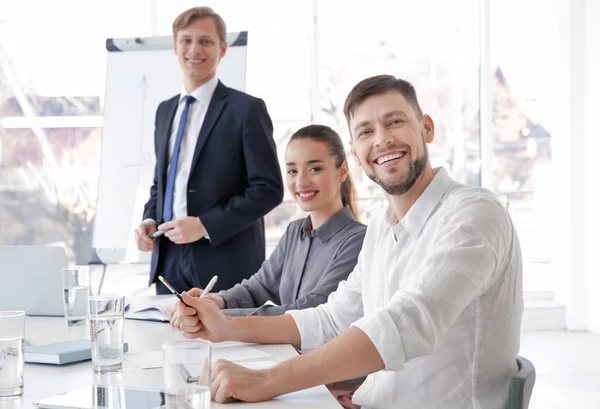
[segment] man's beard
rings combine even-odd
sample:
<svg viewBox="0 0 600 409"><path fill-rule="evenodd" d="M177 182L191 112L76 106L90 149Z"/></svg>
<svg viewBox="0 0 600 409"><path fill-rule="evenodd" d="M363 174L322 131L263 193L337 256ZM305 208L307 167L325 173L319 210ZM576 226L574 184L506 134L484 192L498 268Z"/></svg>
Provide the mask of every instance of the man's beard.
<svg viewBox="0 0 600 409"><path fill-rule="evenodd" d="M366 171L367 176L381 187L390 195L402 195L409 191L423 172L426 166L428 159L428 154L426 149L424 154L409 164L408 174L406 176L404 180L399 183L391 185L387 184L373 173L367 173ZM393 168L394 173L398 171Z"/></svg>

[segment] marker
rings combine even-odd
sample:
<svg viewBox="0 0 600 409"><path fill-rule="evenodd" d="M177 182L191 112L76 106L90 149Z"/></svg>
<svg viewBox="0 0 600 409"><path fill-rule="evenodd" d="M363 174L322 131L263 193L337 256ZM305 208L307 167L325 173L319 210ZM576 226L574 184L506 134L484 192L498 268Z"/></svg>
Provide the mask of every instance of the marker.
<svg viewBox="0 0 600 409"><path fill-rule="evenodd" d="M158 278L167 288L168 289L185 305L189 307L183 300L181 294L176 291L160 274L158 277Z"/></svg>
<svg viewBox="0 0 600 409"><path fill-rule="evenodd" d="M150 235L151 236L149 237L154 239L159 237L163 235L168 231L172 229L171 227L170 229L164 230L158 230Z"/></svg>
<svg viewBox="0 0 600 409"><path fill-rule="evenodd" d="M213 288L217 281L218 277L216 274L210 281L203 291L200 297L201 298L203 298L208 295L210 291Z"/></svg>

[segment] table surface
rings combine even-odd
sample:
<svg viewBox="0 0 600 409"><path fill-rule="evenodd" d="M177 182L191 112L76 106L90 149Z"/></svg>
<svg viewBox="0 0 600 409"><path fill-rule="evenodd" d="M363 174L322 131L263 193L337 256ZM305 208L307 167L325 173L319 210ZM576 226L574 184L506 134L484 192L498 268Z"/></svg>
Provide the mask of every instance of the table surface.
<svg viewBox="0 0 600 409"><path fill-rule="evenodd" d="M149 369L141 369L124 359L122 374L100 375L93 373L90 361L61 366L25 363L24 380L24 395L16 399L0 399L0 409L16 409L33 407L32 402L61 393L95 384L102 385L117 385L131 388L163 390L163 368ZM271 401L259 403L234 403L223 405L212 402L211 408L246 408L250 409L301 408L328 409L341 407L324 386L319 386L279 397ZM129 345L129 352L158 351L165 342L184 339L178 330L171 329L169 325L164 323L132 320L125 320L125 340ZM72 339L89 338L88 327L67 327L63 317L26 317L26 340L33 345L40 345ZM262 359L281 362L298 354L291 345L255 345L253 346L274 356Z"/></svg>

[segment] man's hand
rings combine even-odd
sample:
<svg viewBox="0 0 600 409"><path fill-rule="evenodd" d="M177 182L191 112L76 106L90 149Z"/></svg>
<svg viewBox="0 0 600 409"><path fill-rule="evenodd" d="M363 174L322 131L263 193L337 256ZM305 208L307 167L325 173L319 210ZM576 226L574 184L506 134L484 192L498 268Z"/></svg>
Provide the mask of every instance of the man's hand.
<svg viewBox="0 0 600 409"><path fill-rule="evenodd" d="M195 326L198 322L196 310L187 306L180 301L176 301L175 308L170 313L170 322L172 327L182 329L182 325L189 326ZM225 305L224 299L217 295L209 294L203 298L213 302L221 309L224 309ZM203 291L201 288L192 288L186 293L192 297L199 298Z"/></svg>
<svg viewBox="0 0 600 409"><path fill-rule="evenodd" d="M180 301L176 301L175 308L170 313L170 323L173 328L178 328L183 330L183 326L193 326L197 324L199 320L195 309L188 307ZM224 309L225 305L224 299L217 295L209 294L203 298L214 302L220 309ZM199 288L193 288L186 293L192 297L199 298L203 290Z"/></svg>
<svg viewBox="0 0 600 409"><path fill-rule="evenodd" d="M206 230L199 218L190 216L188 216L183 218L163 223L158 228L158 230L168 230L165 234L173 243L180 244L184 244L194 242L199 240L207 235Z"/></svg>
<svg viewBox="0 0 600 409"><path fill-rule="evenodd" d="M259 402L272 399L275 395L273 391L273 378L270 370L251 370L224 360L217 360L212 369L211 398L219 403L224 403L239 400L246 402Z"/></svg>
<svg viewBox="0 0 600 409"><path fill-rule="evenodd" d="M200 338L214 342L220 342L228 340L234 340L233 335L233 326L231 318L226 316L222 313L217 305L206 297L202 299L190 296L187 292L182 292L183 301L191 307L177 304L177 310L181 313L177 322L180 323L180 328L183 332L183 336L190 339ZM195 312L196 315L191 315Z"/></svg>
<svg viewBox="0 0 600 409"><path fill-rule="evenodd" d="M180 301L175 304L175 308L170 314L170 323L173 328L177 328L183 330L185 325L187 327L192 327L197 325L199 321L196 310L187 306ZM191 297L197 298L202 294L202 290L198 288L193 288L187 292Z"/></svg>
<svg viewBox="0 0 600 409"><path fill-rule="evenodd" d="M157 231L156 223L151 220L147 220L142 223L134 232L135 239L137 247L140 251L154 251L154 240L149 236Z"/></svg>

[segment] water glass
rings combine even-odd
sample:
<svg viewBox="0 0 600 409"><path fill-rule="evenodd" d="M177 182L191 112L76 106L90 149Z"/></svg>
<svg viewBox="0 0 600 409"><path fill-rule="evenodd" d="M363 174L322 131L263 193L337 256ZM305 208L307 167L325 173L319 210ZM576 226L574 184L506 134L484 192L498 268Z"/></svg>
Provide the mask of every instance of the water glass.
<svg viewBox="0 0 600 409"><path fill-rule="evenodd" d="M88 309L88 298L90 294L89 266L70 266L62 269L63 294L64 312L65 317L68 326L83 325L87 325Z"/></svg>
<svg viewBox="0 0 600 409"><path fill-rule="evenodd" d="M126 401L127 401L124 388L119 386L115 386L93 385L92 398L92 408L126 409Z"/></svg>
<svg viewBox="0 0 600 409"><path fill-rule="evenodd" d="M211 347L209 342L199 340L191 341L176 341L163 344L164 364L165 399L167 409L191 408L198 409L209 409L211 398L210 390L211 378L210 374L211 368Z"/></svg>
<svg viewBox="0 0 600 409"><path fill-rule="evenodd" d="M14 397L23 395L23 389L24 379L23 375L24 367L24 352L23 348L25 333L25 311L0 311L0 398Z"/></svg>
<svg viewBox="0 0 600 409"><path fill-rule="evenodd" d="M123 296L119 295L101 295L89 297L90 319L90 337L92 349L92 366L95 373L116 373L121 372L123 359L124 327L124 312L125 300Z"/></svg>

